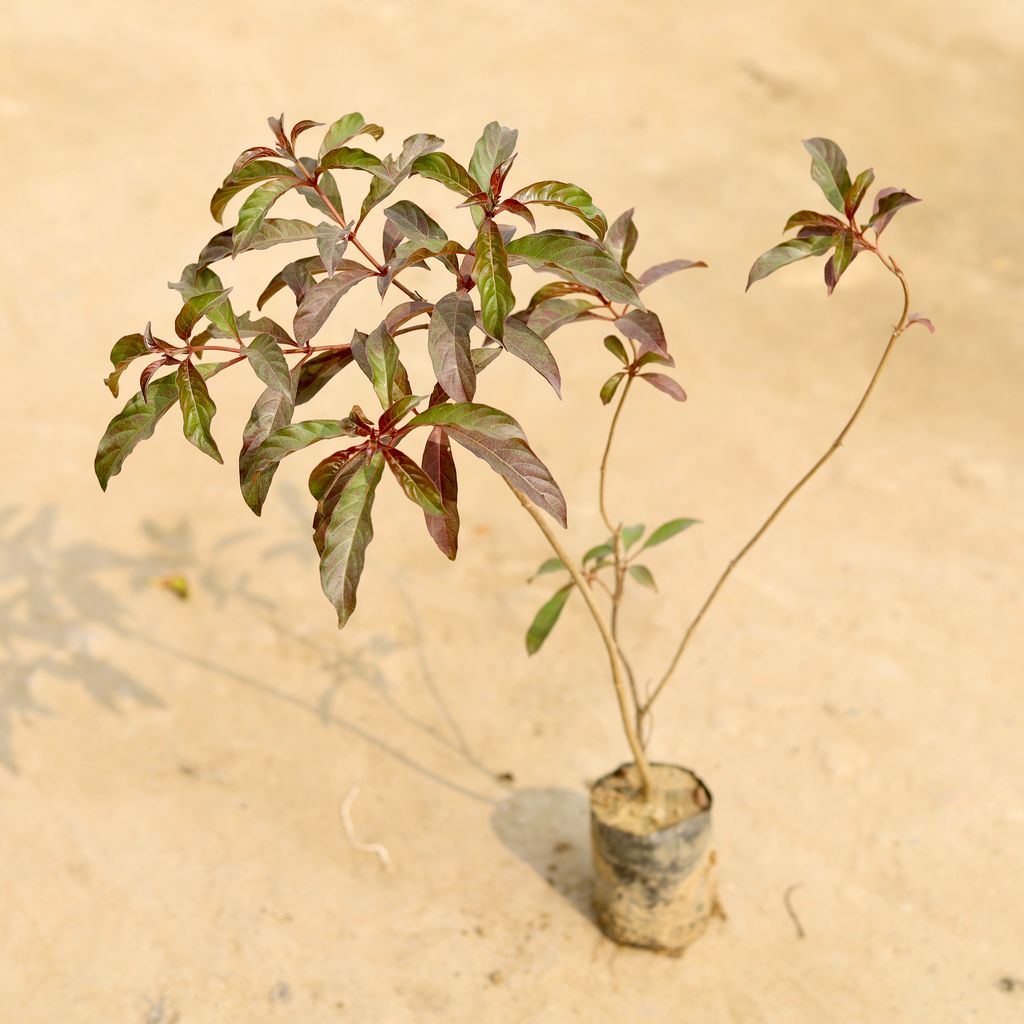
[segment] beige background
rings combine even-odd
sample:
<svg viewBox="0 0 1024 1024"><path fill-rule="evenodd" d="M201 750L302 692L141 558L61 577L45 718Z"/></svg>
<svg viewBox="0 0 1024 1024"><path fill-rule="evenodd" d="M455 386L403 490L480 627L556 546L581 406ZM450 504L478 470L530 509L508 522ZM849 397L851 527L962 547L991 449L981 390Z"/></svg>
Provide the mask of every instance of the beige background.
<svg viewBox="0 0 1024 1024"><path fill-rule="evenodd" d="M1024 739L1022 664L1020 141L1024 8L1014 0L724 3L108 3L7 4L1 29L0 108L7 179L2 267L4 464L0 532L0 1020L13 1024L334 1022L1010 1022L1024 1018ZM519 181L550 176L582 182L612 216L634 204L641 233L637 266L681 255L712 264L652 289L692 400L680 408L658 394L626 415L613 502L625 519L698 515L705 524L660 551L661 602L640 591L627 616L645 672L653 674L721 565L844 421L899 309L895 283L862 258L828 301L816 266L793 267L743 296L746 269L794 209L821 203L799 138L827 133L861 166L927 200L900 215L884 236L940 332L907 334L868 414L844 450L736 576L658 715L654 755L695 766L713 787L727 919L679 961L614 948L589 921L584 785L626 755L600 653L578 602L537 659L522 656L522 632L545 592L522 581L545 554L541 540L492 474L462 458L465 533L459 562L444 563L395 488L383 493L359 613L340 636L317 584L302 463L282 470L262 522L243 507L233 475L187 447L170 419L102 495L91 473L93 446L116 406L100 385L111 341L149 320L168 331L176 297L163 287L213 231L205 203L240 148L265 140L264 116L329 120L355 108L386 126L391 146L415 130L437 132L463 160L488 119L521 128ZM573 549L601 540L592 484L606 417L594 394L611 367L594 327L574 327L556 339L568 397L560 404L526 368L501 365L486 382L488 401L513 407L570 497ZM218 388L218 435L229 460L256 388L240 374ZM226 268L242 309L283 260L279 249ZM338 806L355 784L357 834L389 849L392 869L345 843ZM376 302L354 297L333 322L339 338L373 320ZM172 570L187 574L194 596L181 603L151 581ZM316 408L340 413L363 392L351 377ZM798 939L782 895L791 892L807 938Z"/></svg>

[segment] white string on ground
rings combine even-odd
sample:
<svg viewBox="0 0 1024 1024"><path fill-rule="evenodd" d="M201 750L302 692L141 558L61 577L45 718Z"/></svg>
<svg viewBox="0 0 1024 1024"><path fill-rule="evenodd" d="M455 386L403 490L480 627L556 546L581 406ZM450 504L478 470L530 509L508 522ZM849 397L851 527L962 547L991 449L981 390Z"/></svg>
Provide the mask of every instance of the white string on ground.
<svg viewBox="0 0 1024 1024"><path fill-rule="evenodd" d="M340 805L340 816L347 841L352 848L360 852L371 853L378 857L385 868L390 868L391 862L389 851L381 844L361 842L356 836L351 817L351 810L359 794L359 787L354 783Z"/></svg>

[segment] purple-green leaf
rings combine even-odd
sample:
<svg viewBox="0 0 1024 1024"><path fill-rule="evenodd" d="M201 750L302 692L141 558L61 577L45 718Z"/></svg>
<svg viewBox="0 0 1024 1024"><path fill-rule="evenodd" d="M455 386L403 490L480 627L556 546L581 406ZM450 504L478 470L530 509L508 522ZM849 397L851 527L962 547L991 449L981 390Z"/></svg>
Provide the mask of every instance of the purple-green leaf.
<svg viewBox="0 0 1024 1024"><path fill-rule="evenodd" d="M197 448L218 462L223 464L223 459L211 432L211 424L216 411L216 406L209 394L204 378L192 361L187 359L178 366L176 374L179 402L183 416L183 432L185 437Z"/></svg>
<svg viewBox="0 0 1024 1024"><path fill-rule="evenodd" d="M627 267L629 258L635 248L638 238L638 232L633 220L634 211L631 207L618 217L609 227L604 240L605 248L610 254L623 268Z"/></svg>
<svg viewBox="0 0 1024 1024"><path fill-rule="evenodd" d="M290 391L284 392L275 387L267 387L256 400L243 432L238 466L240 488L244 501L259 516L269 491L271 481L278 468L279 462L265 463L259 451L261 445L270 434L290 423L295 407L294 395Z"/></svg>
<svg viewBox="0 0 1024 1024"><path fill-rule="evenodd" d="M391 173L384 163L377 156L357 147L341 146L330 151L322 157L317 168L318 173L329 170L340 169L356 169L364 171L384 180L389 184L393 181Z"/></svg>
<svg viewBox="0 0 1024 1024"><path fill-rule="evenodd" d="M847 229L839 232L834 236L835 250L826 263L824 271L824 275L828 295L832 294L837 283L852 261L855 255L853 233Z"/></svg>
<svg viewBox="0 0 1024 1024"><path fill-rule="evenodd" d="M268 217L250 240L247 249L252 250L261 250L286 242L310 240L316 236L317 230L313 225L299 219ZM233 228L214 235L200 253L198 259L198 267L203 268L233 254Z"/></svg>
<svg viewBox="0 0 1024 1024"><path fill-rule="evenodd" d="M323 222L315 227L315 234L319 255L329 278L333 276L347 248L349 240L349 234L347 229L333 222Z"/></svg>
<svg viewBox="0 0 1024 1024"><path fill-rule="evenodd" d="M426 514L437 517L445 515L439 491L425 471L408 456L399 450L392 448L383 448L384 454L388 467L397 480L406 496L420 507Z"/></svg>
<svg viewBox="0 0 1024 1024"><path fill-rule="evenodd" d="M616 328L625 336L638 343L641 353L657 352L670 359L664 330L659 317L649 310L633 310L615 321Z"/></svg>
<svg viewBox="0 0 1024 1024"><path fill-rule="evenodd" d="M625 376L624 371L618 371L605 381L600 390L600 398L603 405L607 405L612 401L621 381Z"/></svg>
<svg viewBox="0 0 1024 1024"><path fill-rule="evenodd" d="M875 176L872 168L868 168L857 176L845 197L845 213L848 218L852 218L856 213L863 199Z"/></svg>
<svg viewBox="0 0 1024 1024"><path fill-rule="evenodd" d="M903 190L892 188L885 188L878 191L875 199L873 213L868 223L868 227L874 228L876 235L880 235L897 211L905 206L920 202L920 200Z"/></svg>
<svg viewBox="0 0 1024 1024"><path fill-rule="evenodd" d="M268 334L260 334L253 338L245 348L244 352L256 376L266 385L286 394L292 391L292 383L288 363L277 341Z"/></svg>
<svg viewBox="0 0 1024 1024"><path fill-rule="evenodd" d="M382 451L375 451L356 465L344 478L340 491L329 490L318 506L314 527L320 553L320 574L323 591L337 611L339 628L344 626L355 610L357 589L364 565L366 550L374 535L371 516L375 492L383 473L384 457Z"/></svg>
<svg viewBox="0 0 1024 1024"><path fill-rule="evenodd" d="M141 332L121 337L114 345L110 354L110 358L113 368L111 374L104 379L104 383L115 398L118 397L119 385L119 380L125 369L136 359L151 352Z"/></svg>
<svg viewBox="0 0 1024 1024"><path fill-rule="evenodd" d="M475 145L469 165L469 174L478 184L480 190L487 190L492 174L497 167L512 157L519 131L501 126L498 122L491 122L485 126L480 138Z"/></svg>
<svg viewBox="0 0 1024 1024"><path fill-rule="evenodd" d="M210 206L211 214L218 223L222 222L223 213L230 199L238 193L255 184L276 179L288 180L298 185L300 181L292 170L274 161L256 159L233 171L216 191L211 199Z"/></svg>
<svg viewBox="0 0 1024 1024"><path fill-rule="evenodd" d="M446 243L449 237L436 221L416 204L406 200L402 200L384 210L384 216L399 229L402 235L417 246L424 246L434 242Z"/></svg>
<svg viewBox="0 0 1024 1024"><path fill-rule="evenodd" d="M676 400L681 402L686 400L686 394L682 387L672 378L660 373L646 373L637 375L637 379L642 380L659 390L667 394Z"/></svg>
<svg viewBox="0 0 1024 1024"><path fill-rule="evenodd" d="M424 516L427 529L438 548L447 558L454 560L457 556L460 519L457 505L458 491L457 474L449 440L443 428L435 426L429 434L421 460L423 470L433 483L440 496L443 514L438 516L425 511Z"/></svg>
<svg viewBox="0 0 1024 1024"><path fill-rule="evenodd" d="M566 506L563 494L547 468L531 449L520 425L509 415L489 406L470 403L435 405L417 415L408 423L408 428L423 426L441 426L455 440L486 462L518 491L544 510L562 525L566 526Z"/></svg>
<svg viewBox="0 0 1024 1024"><path fill-rule="evenodd" d="M622 302L642 308L643 304L619 263L605 252L599 244L583 237L567 233L545 231L512 240L506 248L509 258L525 263L535 270L553 269L567 273L581 283L598 291L607 299Z"/></svg>
<svg viewBox="0 0 1024 1024"><path fill-rule="evenodd" d="M607 230L607 220L603 212L595 206L589 193L574 184L550 180L533 183L514 193L511 199L526 205L545 205L572 212L591 228L598 238L603 238Z"/></svg>
<svg viewBox="0 0 1024 1024"><path fill-rule="evenodd" d="M504 324L514 305L514 301L506 251L499 229L490 219L484 219L477 234L472 277L480 292L481 313L485 331L500 341L504 335Z"/></svg>
<svg viewBox="0 0 1024 1024"><path fill-rule="evenodd" d="M334 276L318 282L307 290L298 306L293 325L294 338L302 345L306 345L322 327L342 297L355 285L365 278L374 276L373 270L353 261L340 260Z"/></svg>
<svg viewBox="0 0 1024 1024"><path fill-rule="evenodd" d="M296 404L304 404L309 401L339 372L354 360L349 345L337 349L321 352L309 359L298 368L296 383Z"/></svg>
<svg viewBox="0 0 1024 1024"><path fill-rule="evenodd" d="M752 266L748 277L747 290L757 281L762 279L784 266L809 257L821 255L828 251L834 244L833 238L828 236L816 236L818 237L790 239L781 243L759 256Z"/></svg>
<svg viewBox="0 0 1024 1024"><path fill-rule="evenodd" d="M541 339L546 339L563 326L587 317L590 310L597 308L590 301L578 299L552 298L541 302L526 311L514 314L514 319L521 320Z"/></svg>
<svg viewBox="0 0 1024 1024"><path fill-rule="evenodd" d="M412 172L439 183L465 197L472 197L481 190L468 171L446 153L434 152L417 157L411 164Z"/></svg>
<svg viewBox="0 0 1024 1024"><path fill-rule="evenodd" d="M254 190L243 204L239 212L238 221L232 233L233 253L236 255L248 249L252 241L257 237L270 210L279 197L300 183L300 179L293 177L268 181Z"/></svg>
<svg viewBox="0 0 1024 1024"><path fill-rule="evenodd" d="M803 145L812 158L811 177L819 186L831 205L841 213L845 213L845 198L851 187L851 182L844 153L836 143L826 138L813 138L804 140Z"/></svg>
<svg viewBox="0 0 1024 1024"><path fill-rule="evenodd" d="M352 139L362 134L367 134L379 141L383 134L383 128L374 124L367 124L362 114L354 111L332 123L325 134L319 153L321 158L333 150L343 146Z"/></svg>
<svg viewBox="0 0 1024 1024"><path fill-rule="evenodd" d="M382 323L368 336L356 331L351 342L352 354L357 364L372 384L382 409L388 409L397 401L411 393L407 371L401 362L398 346Z"/></svg>
<svg viewBox="0 0 1024 1024"><path fill-rule="evenodd" d="M475 312L473 302L465 292L452 292L441 298L436 304L430 321L428 335L428 351L437 381L451 398L458 402L471 402L476 390L476 376L470 353L470 334L475 322Z"/></svg>
<svg viewBox="0 0 1024 1024"><path fill-rule="evenodd" d="M654 265L643 272L638 281L638 292L642 290L659 280L669 275L691 268L707 268L706 262L701 260L676 259Z"/></svg>
<svg viewBox="0 0 1024 1024"><path fill-rule="evenodd" d="M502 341L503 346L509 353L525 362L538 372L552 387L557 395L561 398L561 380L557 363L550 349L543 339L528 326L515 318L509 318L505 323L504 337Z"/></svg>
<svg viewBox="0 0 1024 1024"><path fill-rule="evenodd" d="M196 324L205 316L209 317L216 308L226 303L230 289L222 289L217 291L201 293L194 295L186 300L178 314L175 321L175 333L184 341L188 340Z"/></svg>

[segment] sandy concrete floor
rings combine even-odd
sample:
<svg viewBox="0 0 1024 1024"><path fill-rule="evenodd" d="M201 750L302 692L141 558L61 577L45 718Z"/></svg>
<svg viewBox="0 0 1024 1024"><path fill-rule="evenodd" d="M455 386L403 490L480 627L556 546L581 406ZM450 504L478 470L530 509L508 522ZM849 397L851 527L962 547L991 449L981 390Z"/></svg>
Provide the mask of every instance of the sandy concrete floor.
<svg viewBox="0 0 1024 1024"><path fill-rule="evenodd" d="M69 3L10 4L0 29L0 110L7 171L0 319L6 357L0 577L0 1020L14 1024L482 1021L493 1022L1009 1022L1024 1019L1024 662L1021 282L1019 235L1024 8L1012 0L871 0L850 9L810 2L461 4ZM749 261L774 241L788 212L818 201L799 138L827 133L861 166L927 200L900 215L885 236L939 333L908 333L861 427L729 586L658 717L653 754L696 767L715 791L725 921L679 961L618 949L600 937L589 916L585 784L626 756L601 658L579 606L535 660L522 656L522 633L542 593L522 581L546 552L497 479L463 458L464 544L458 563L445 564L396 490L381 500L360 611L342 635L318 589L302 464L281 472L261 522L238 499L233 472L200 457L168 426L136 453L104 496L91 473L93 446L115 406L100 384L111 341L151 319L166 330L177 306L164 286L212 231L204 204L239 149L263 139L265 115L281 111L326 120L356 108L389 129L384 141L433 130L463 156L491 117L521 128L520 173L580 180L610 214L636 205L642 262L702 256L712 269L667 280L650 293L669 329L689 404L658 400L627 414L613 500L625 519L702 518L657 564L664 597L636 596L627 615L645 673L654 674L723 562L844 421L899 309L894 283L862 260L828 301L815 266L795 267L742 296ZM595 328L558 336L566 402L514 366L493 375L488 400L513 406L570 497L575 550L601 539L592 485L605 415L594 396L609 367ZM218 391L221 445L232 452L254 390L240 379ZM346 844L338 808L355 785L358 836L390 851L391 869ZM227 270L241 301L281 263L279 249ZM187 575L193 597L181 602L151 582L169 571ZM337 321L339 336L375 309L359 299ZM782 901L787 889L806 936L800 939Z"/></svg>

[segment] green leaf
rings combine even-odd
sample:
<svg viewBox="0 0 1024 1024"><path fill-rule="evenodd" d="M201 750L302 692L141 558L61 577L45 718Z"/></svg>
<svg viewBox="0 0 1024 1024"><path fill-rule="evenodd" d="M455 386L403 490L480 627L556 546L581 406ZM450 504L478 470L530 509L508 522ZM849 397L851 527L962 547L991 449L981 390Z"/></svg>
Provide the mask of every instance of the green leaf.
<svg viewBox="0 0 1024 1024"><path fill-rule="evenodd" d="M614 552L614 545L610 540L595 546L587 550L583 557L583 564L585 565L591 561L599 561L604 558L612 556Z"/></svg>
<svg viewBox="0 0 1024 1024"><path fill-rule="evenodd" d="M472 402L476 387L476 376L470 354L470 333L475 321L475 312L473 302L466 293L456 291L443 296L435 305L428 329L428 351L437 381L449 396L457 402Z"/></svg>
<svg viewBox="0 0 1024 1024"><path fill-rule="evenodd" d="M306 346L322 327L342 297L355 285L364 279L376 275L372 269L350 260L340 260L333 277L318 282L307 290L297 308L293 324L294 337L298 343Z"/></svg>
<svg viewBox="0 0 1024 1024"><path fill-rule="evenodd" d="M539 576L550 574L557 571L568 571L565 564L560 558L554 557L546 560L540 565L533 575L529 578L527 582L531 582Z"/></svg>
<svg viewBox="0 0 1024 1024"><path fill-rule="evenodd" d="M435 405L417 415L407 424L411 428L422 426L443 426L448 435L486 462L515 488L565 527L566 523L566 508L564 496L548 470L531 449L520 425L507 414L488 406L470 403Z"/></svg>
<svg viewBox="0 0 1024 1024"><path fill-rule="evenodd" d="M270 160L254 160L228 175L221 187L216 190L210 202L210 211L213 217L219 224L222 220L223 213L230 199L243 190L255 184L277 179L290 180L294 184L301 183L293 171L281 164Z"/></svg>
<svg viewBox="0 0 1024 1024"><path fill-rule="evenodd" d="M395 448L383 448L387 464L408 498L419 506L427 513L434 516L444 516L444 510L440 494L436 486L423 469L404 453Z"/></svg>
<svg viewBox="0 0 1024 1024"><path fill-rule="evenodd" d="M658 588L651 572L645 565L636 564L628 567L628 573L634 580L652 591L657 592Z"/></svg>
<svg viewBox="0 0 1024 1024"><path fill-rule="evenodd" d="M869 168L859 174L846 194L844 206L847 217L852 218L856 213L868 189L874 180L875 176L872 168Z"/></svg>
<svg viewBox="0 0 1024 1024"><path fill-rule="evenodd" d="M357 589L364 565L366 550L373 537L371 513L376 489L382 475L384 464L383 452L377 451L358 461L354 469L347 474L340 489L334 494L329 491L318 507L314 522L315 539L319 538L321 584L324 592L337 611L339 628L344 626L355 610Z"/></svg>
<svg viewBox="0 0 1024 1024"><path fill-rule="evenodd" d="M538 372L552 387L557 395L561 398L561 383L558 365L550 349L543 339L522 322L514 318L509 318L505 323L504 337L501 344L509 353L525 362Z"/></svg>
<svg viewBox="0 0 1024 1024"><path fill-rule="evenodd" d="M517 191L511 198L524 204L552 206L573 213L586 223L599 238L603 238L607 230L607 219L601 210L594 205L591 195L580 187L570 183L549 180L535 183Z"/></svg>
<svg viewBox="0 0 1024 1024"><path fill-rule="evenodd" d="M223 289L216 291L197 294L186 300L176 318L175 323L175 333L184 341L188 340L196 324L205 316L209 317L212 311L226 302L231 289Z"/></svg>
<svg viewBox="0 0 1024 1024"><path fill-rule="evenodd" d="M803 145L812 158L811 177L819 186L831 205L841 213L845 213L845 198L851 187L851 182L844 153L836 143L826 138L813 138L804 140Z"/></svg>
<svg viewBox="0 0 1024 1024"><path fill-rule="evenodd" d="M269 491L270 485L279 463L264 464L258 452L261 445L270 434L290 423L295 407L294 395L290 392L283 392L275 387L268 387L257 398L243 432L238 468L240 488L244 501L259 516Z"/></svg>
<svg viewBox="0 0 1024 1024"><path fill-rule="evenodd" d="M663 543L701 521L691 518L678 518L666 522L650 533L640 550L644 550L654 547Z"/></svg>
<svg viewBox="0 0 1024 1024"><path fill-rule="evenodd" d="M399 347L382 323L368 336L355 332L352 343L352 354L363 373L371 382L382 408L386 410L401 398L411 393L407 372L400 359Z"/></svg>
<svg viewBox="0 0 1024 1024"><path fill-rule="evenodd" d="M518 131L504 127L496 122L491 122L484 128L480 138L475 145L469 165L469 173L480 187L472 191L487 191L493 170L512 156L518 136Z"/></svg>
<svg viewBox="0 0 1024 1024"><path fill-rule="evenodd" d="M637 524L627 527L623 527L621 531L621 537L624 549L628 551L643 535L645 528L644 524Z"/></svg>
<svg viewBox="0 0 1024 1024"><path fill-rule="evenodd" d="M605 336L604 343L604 347L620 361L624 365L628 365L631 360L619 338L613 335Z"/></svg>
<svg viewBox="0 0 1024 1024"><path fill-rule="evenodd" d="M339 372L353 361L352 353L349 347L319 353L308 360L299 367L296 385L296 404L303 404L309 401Z"/></svg>
<svg viewBox="0 0 1024 1024"><path fill-rule="evenodd" d="M892 188L880 189L874 201L874 210L867 227L874 227L877 236L881 233L898 210L905 206L922 201L902 190Z"/></svg>
<svg viewBox="0 0 1024 1024"><path fill-rule="evenodd" d="M447 154L436 152L417 157L412 164L412 173L439 182L449 189L467 197L473 197L480 189L468 171Z"/></svg>
<svg viewBox="0 0 1024 1024"><path fill-rule="evenodd" d="M248 249L253 239L258 235L271 208L279 197L300 183L300 179L292 177L288 179L280 179L269 181L255 189L243 204L239 212L238 221L233 230L233 253L236 255Z"/></svg>
<svg viewBox="0 0 1024 1024"><path fill-rule="evenodd" d="M390 184L392 180L391 173L380 158L360 148L343 146L332 150L322 157L318 166L317 172L336 169L356 169L368 172Z"/></svg>
<svg viewBox="0 0 1024 1024"><path fill-rule="evenodd" d="M782 267L794 262L813 256L823 255L834 245L832 237L819 236L819 237L791 239L783 242L762 254L754 263L750 271L746 288L748 291L753 283L766 277Z"/></svg>
<svg viewBox="0 0 1024 1024"><path fill-rule="evenodd" d="M286 242L310 240L316 236L316 227L300 219L280 218L266 218L247 246L247 250L262 250ZM233 254L233 228L213 236L198 256L198 267L203 268Z"/></svg>
<svg viewBox="0 0 1024 1024"><path fill-rule="evenodd" d="M421 462L424 471L439 491L444 515L436 516L423 512L428 532L441 552L452 561L457 555L460 520L457 504L458 490L457 474L449 440L445 431L439 427L434 427L428 437Z"/></svg>
<svg viewBox="0 0 1024 1024"><path fill-rule="evenodd" d="M292 385L288 363L276 340L268 334L260 334L251 340L244 350L244 354L248 357L249 363L256 375L264 384L286 394L291 393Z"/></svg>
<svg viewBox="0 0 1024 1024"><path fill-rule="evenodd" d="M618 217L610 226L605 237L605 248L613 258L617 260L623 268L627 267L629 258L635 248L638 238L638 232L633 220L634 209L630 208Z"/></svg>
<svg viewBox="0 0 1024 1024"><path fill-rule="evenodd" d="M525 263L534 269L554 269L565 272L586 286L592 287L609 300L624 302L643 309L643 304L621 266L596 243L581 236L552 232L541 232L512 240L506 248L509 256Z"/></svg>
<svg viewBox="0 0 1024 1024"><path fill-rule="evenodd" d="M367 134L379 141L383 134L383 128L374 124L367 124L360 112L352 112L332 123L325 134L319 153L321 158L361 134Z"/></svg>
<svg viewBox="0 0 1024 1024"><path fill-rule="evenodd" d="M481 312L485 331L499 341L504 338L504 323L515 305L505 247L498 227L489 219L485 219L479 229L476 242L472 277L480 292Z"/></svg>
<svg viewBox="0 0 1024 1024"><path fill-rule="evenodd" d="M560 589L543 605L534 618L526 634L526 646L528 654L533 655L540 649L558 620L575 584L570 582Z"/></svg>
<svg viewBox="0 0 1024 1024"><path fill-rule="evenodd" d="M118 397L119 385L119 380L125 369L137 358L151 353L146 345L144 336L138 333L121 337L114 345L110 354L110 359L114 368L110 375L104 379L104 383L109 389L114 397Z"/></svg>
<svg viewBox="0 0 1024 1024"><path fill-rule="evenodd" d="M605 381L600 390L600 398L603 405L608 405L612 400L622 379L626 376L622 370L614 374Z"/></svg>
<svg viewBox="0 0 1024 1024"><path fill-rule="evenodd" d="M384 210L384 216L400 230L402 234L417 246L421 246L431 242L448 242L448 236L438 223L417 205L409 201L402 200Z"/></svg>
<svg viewBox="0 0 1024 1024"><path fill-rule="evenodd" d="M319 255L329 278L333 276L348 246L349 237L347 230L334 222L324 222L316 226L315 233Z"/></svg>
<svg viewBox="0 0 1024 1024"><path fill-rule="evenodd" d="M183 416L183 434L196 447L219 463L224 462L211 432L211 421L216 412L216 407L209 393L203 376L191 360L187 359L178 366L176 374L179 402Z"/></svg>
<svg viewBox="0 0 1024 1024"><path fill-rule="evenodd" d="M95 458L94 468L101 488L106 491L110 479L121 471L125 460L140 442L152 436L159 421L179 399L176 373L171 373L151 383L148 389L148 398L144 400L141 392L136 393L110 422L99 444ZM221 370L227 362L200 365L198 371L203 378L208 379Z"/></svg>

